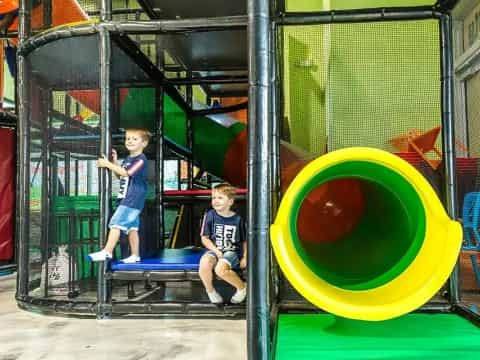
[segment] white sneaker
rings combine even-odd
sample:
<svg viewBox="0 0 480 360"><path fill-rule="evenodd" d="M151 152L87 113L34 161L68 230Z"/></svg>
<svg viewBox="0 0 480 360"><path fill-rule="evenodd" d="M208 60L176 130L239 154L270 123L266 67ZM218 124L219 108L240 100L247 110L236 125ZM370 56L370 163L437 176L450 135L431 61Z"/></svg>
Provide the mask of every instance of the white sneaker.
<svg viewBox="0 0 480 360"><path fill-rule="evenodd" d="M100 250L102 251L95 252L88 255L89 260L94 262L99 261L104 261L112 258L112 254L104 250Z"/></svg>
<svg viewBox="0 0 480 360"><path fill-rule="evenodd" d="M242 303L245 299L247 294L247 291L246 286L242 289L238 289L232 297L230 301L231 303L236 304Z"/></svg>
<svg viewBox="0 0 480 360"><path fill-rule="evenodd" d="M141 258L139 256L135 255L130 255L130 256L121 260L121 262L126 263L133 263L140 262L141 260Z"/></svg>
<svg viewBox="0 0 480 360"><path fill-rule="evenodd" d="M223 303L223 299L221 295L215 290L211 291L213 292L207 292L208 297L211 303L216 304L221 304Z"/></svg>

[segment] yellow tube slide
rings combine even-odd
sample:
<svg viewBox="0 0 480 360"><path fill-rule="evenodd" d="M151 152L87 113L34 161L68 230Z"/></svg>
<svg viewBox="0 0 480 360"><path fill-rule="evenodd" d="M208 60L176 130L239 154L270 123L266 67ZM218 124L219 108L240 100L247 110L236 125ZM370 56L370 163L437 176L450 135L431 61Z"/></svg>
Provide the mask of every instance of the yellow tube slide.
<svg viewBox="0 0 480 360"><path fill-rule="evenodd" d="M271 227L272 246L279 265L287 278L297 291L313 304L324 310L347 318L376 321L393 318L417 309L431 299L447 280L456 262L461 245L462 235L461 225L449 218L435 192L425 178L412 166L398 157L385 151L368 148L348 148L324 155L309 163L296 177L285 192L274 223ZM303 233L305 226L310 230Z"/></svg>

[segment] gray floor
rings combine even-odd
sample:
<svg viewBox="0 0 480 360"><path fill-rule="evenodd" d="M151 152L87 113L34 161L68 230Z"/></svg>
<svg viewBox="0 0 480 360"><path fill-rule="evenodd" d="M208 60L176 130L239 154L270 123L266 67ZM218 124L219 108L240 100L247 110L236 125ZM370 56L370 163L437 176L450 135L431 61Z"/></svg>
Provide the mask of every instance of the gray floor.
<svg viewBox="0 0 480 360"><path fill-rule="evenodd" d="M18 309L14 300L15 284L15 275L0 277L0 360L62 359L113 359L117 360L132 359L145 359L214 360L218 359L241 360L246 359L246 320L212 320L120 319L99 321L92 319L81 319L47 316L28 312Z"/></svg>

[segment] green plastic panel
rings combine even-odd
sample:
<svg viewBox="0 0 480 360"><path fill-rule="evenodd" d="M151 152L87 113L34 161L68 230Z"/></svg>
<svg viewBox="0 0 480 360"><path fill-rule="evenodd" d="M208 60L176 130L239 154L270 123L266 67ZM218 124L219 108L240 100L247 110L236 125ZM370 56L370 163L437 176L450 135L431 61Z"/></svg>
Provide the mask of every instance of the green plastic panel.
<svg viewBox="0 0 480 360"><path fill-rule="evenodd" d="M196 163L202 168L217 176L222 177L223 173L224 157L227 150L232 141L239 133L245 129L245 124L241 123L235 123L228 128L206 117L196 117L192 119L194 126L194 150ZM239 164L239 166L245 166L245 164Z"/></svg>
<svg viewBox="0 0 480 360"><path fill-rule="evenodd" d="M242 123L236 123L226 126L207 117L202 116L192 117L194 149L195 154L194 158L197 165L215 175L220 177L223 175L224 157L226 152L232 141L246 126ZM141 127L149 129L151 131L155 131L155 123L154 118L155 90L152 88L130 88L121 110L121 115L120 126L124 128L133 127ZM187 115L173 99L166 95L164 97L164 127L165 137L176 144L186 148L187 146Z"/></svg>
<svg viewBox="0 0 480 360"><path fill-rule="evenodd" d="M464 360L475 360L479 358L480 350L480 329L465 319L453 314L411 314L391 320L379 322L368 322L341 318L328 314L281 314L278 321L277 338L275 353L275 360L301 360L305 359L352 360L380 359L385 360L418 360L422 359L449 360L453 359Z"/></svg>
<svg viewBox="0 0 480 360"><path fill-rule="evenodd" d="M155 133L155 90L152 88L130 88L121 108L120 127L124 128L135 127L145 128ZM164 95L164 116L165 114L164 130L167 138L175 143L184 147L187 145L186 134L186 114L168 95Z"/></svg>

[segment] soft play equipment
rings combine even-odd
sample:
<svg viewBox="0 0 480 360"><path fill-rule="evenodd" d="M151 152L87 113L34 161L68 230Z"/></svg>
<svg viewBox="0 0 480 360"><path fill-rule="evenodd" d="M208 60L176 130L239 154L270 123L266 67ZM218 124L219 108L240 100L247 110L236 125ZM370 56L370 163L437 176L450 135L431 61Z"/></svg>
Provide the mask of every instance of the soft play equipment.
<svg viewBox="0 0 480 360"><path fill-rule="evenodd" d="M75 0L52 0L52 27L58 26L66 23L80 21L84 20L88 18L85 13ZM31 25L32 29L42 28L44 20L43 4L38 5L33 7L31 14ZM5 14L14 11L18 9L18 0L8 0L0 2L0 14ZM7 31L17 31L19 19L17 15L10 25ZM16 45L18 40L14 38L9 41Z"/></svg>
<svg viewBox="0 0 480 360"><path fill-rule="evenodd" d="M114 261L111 266L111 269L115 271L123 271L162 270L198 270L200 259L206 250L203 248L186 248L182 249L165 249L160 251L155 257L144 259L140 262L127 264L120 261Z"/></svg>
<svg viewBox="0 0 480 360"><path fill-rule="evenodd" d="M83 21L89 18L79 5L76 0L52 0L51 24L50 26L54 27L69 23ZM11 73L14 77L15 60L16 61L14 49L18 44L18 38L9 38L10 46L6 47L6 51L0 55L0 61L3 61L3 56L5 56ZM41 3L32 8L31 15L31 28L34 30L39 29L44 27L44 17L43 4ZM72 92L71 95L79 101L86 105L98 102L99 92L95 90L90 92L86 91L82 91ZM18 0L6 0L0 2L0 16L5 16L6 13L18 12L19 5ZM17 13L6 31L18 31L19 18ZM3 76L0 77L0 87L3 93ZM1 67L0 76L5 70Z"/></svg>
<svg viewBox="0 0 480 360"><path fill-rule="evenodd" d="M272 246L280 267L295 289L309 301L323 310L348 318L373 321L393 318L414 310L426 303L443 285L454 267L462 243L462 232L460 224L450 220L436 194L427 181L419 172L404 160L385 151L369 148L348 148L329 153L309 163L292 182L284 195L271 231ZM305 236L298 231L306 219L310 227Z"/></svg>
<svg viewBox="0 0 480 360"><path fill-rule="evenodd" d="M3 151L0 160L0 171L2 175L0 179L0 262L12 260L13 256L14 242L14 219L15 193L15 144L16 134L12 129L6 128L0 128L0 137L3 143Z"/></svg>

